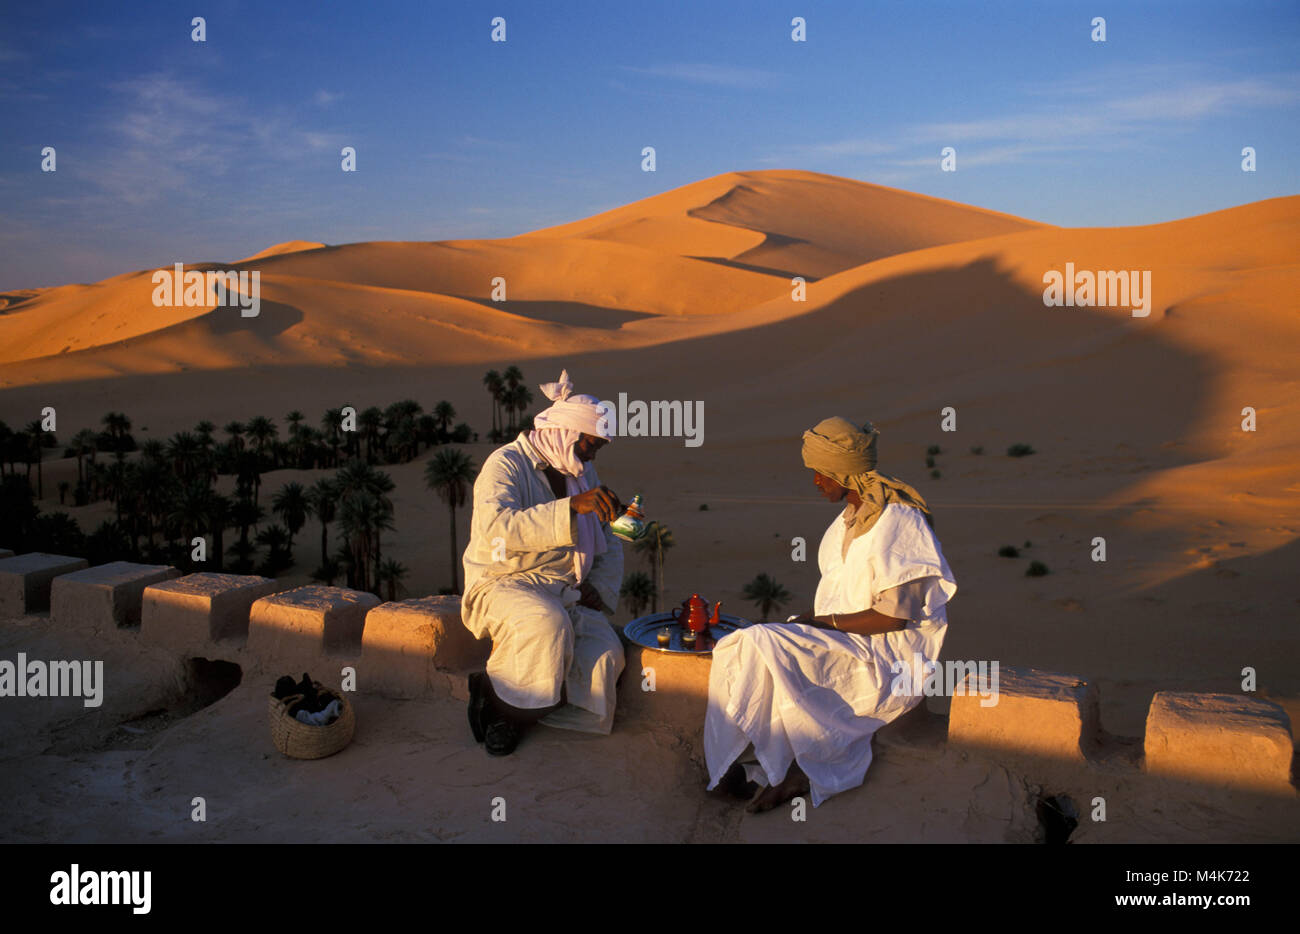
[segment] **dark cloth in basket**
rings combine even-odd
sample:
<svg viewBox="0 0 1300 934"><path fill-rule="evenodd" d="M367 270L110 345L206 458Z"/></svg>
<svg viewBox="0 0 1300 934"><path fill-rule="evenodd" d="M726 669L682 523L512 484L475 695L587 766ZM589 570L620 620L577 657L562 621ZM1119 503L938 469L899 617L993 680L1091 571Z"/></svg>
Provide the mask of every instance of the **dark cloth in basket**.
<svg viewBox="0 0 1300 934"><path fill-rule="evenodd" d="M314 714L324 709L333 701L339 699L337 695L326 689L317 690L315 684L308 673L304 674L301 682L295 682L290 675L283 676L277 680L272 696L278 699L283 699L297 695L302 695L302 699L290 707L289 714L294 716L299 710Z"/></svg>

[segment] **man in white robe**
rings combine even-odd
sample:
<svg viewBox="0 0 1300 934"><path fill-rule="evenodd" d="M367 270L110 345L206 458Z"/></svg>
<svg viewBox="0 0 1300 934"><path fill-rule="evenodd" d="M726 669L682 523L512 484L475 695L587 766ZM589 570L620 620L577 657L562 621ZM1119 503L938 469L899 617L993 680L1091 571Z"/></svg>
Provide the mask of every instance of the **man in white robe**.
<svg viewBox="0 0 1300 934"><path fill-rule="evenodd" d="M896 692L895 684L920 684L898 674L937 661L947 626L945 607L957 586L932 529L927 503L911 486L876 470L876 430L868 423L864 429L845 419L832 417L804 434L803 457L824 497L833 502L847 501L846 509L828 527L817 553L821 575L812 612L794 617L787 624L756 625L724 637L714 649L705 730L705 750L711 790L724 782L732 791L755 790L749 810L765 810L810 790L814 807L833 794L861 785L871 761L874 731L922 702L920 691ZM751 744L755 763L738 762Z"/></svg>
<svg viewBox="0 0 1300 934"><path fill-rule="evenodd" d="M554 404L534 418L534 429L490 454L475 481L471 537L464 554L465 588L461 614L465 625L477 638L491 638L494 647L485 673L471 676L469 718L476 739L494 756L512 752L523 729L532 723L606 734L612 728L616 681L625 664L621 642L606 618L617 604L623 571L622 546L607 526L622 510L617 495L600 484L592 459L610 437L598 399L574 392L566 370L558 381L540 387Z"/></svg>

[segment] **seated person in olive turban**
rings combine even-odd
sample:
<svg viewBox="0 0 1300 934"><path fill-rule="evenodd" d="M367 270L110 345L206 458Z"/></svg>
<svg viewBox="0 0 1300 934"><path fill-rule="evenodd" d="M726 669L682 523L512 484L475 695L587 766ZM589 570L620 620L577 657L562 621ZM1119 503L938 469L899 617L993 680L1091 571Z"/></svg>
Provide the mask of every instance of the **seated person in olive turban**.
<svg viewBox="0 0 1300 934"><path fill-rule="evenodd" d="M896 673L937 661L947 626L944 606L956 591L955 581L932 530L932 520L925 499L909 485L876 470L877 430L838 417L825 420L803 435L803 459L825 499L846 505L824 534L817 554L821 576L812 610L782 624L754 625L720 639L713 653L705 731L705 749L711 789L721 785L737 794L752 795L748 809L761 812L810 791L814 807L830 796L861 785L872 758L872 737L876 730L922 702L919 692L895 693ZM750 744L755 762L744 762Z"/></svg>

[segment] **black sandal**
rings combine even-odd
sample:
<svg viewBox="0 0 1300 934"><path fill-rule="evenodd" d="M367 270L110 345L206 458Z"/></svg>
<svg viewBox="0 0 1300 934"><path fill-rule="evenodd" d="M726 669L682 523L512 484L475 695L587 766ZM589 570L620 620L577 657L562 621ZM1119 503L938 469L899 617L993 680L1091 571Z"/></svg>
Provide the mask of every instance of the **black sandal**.
<svg viewBox="0 0 1300 934"><path fill-rule="evenodd" d="M520 738L520 731L516 725L506 719L497 719L487 726L485 734L485 748L489 755L498 756L505 756L510 754L517 748Z"/></svg>
<svg viewBox="0 0 1300 934"><path fill-rule="evenodd" d="M735 761L720 780L715 790L736 798L752 800L762 787L758 783L748 779L746 771L741 763Z"/></svg>
<svg viewBox="0 0 1300 934"><path fill-rule="evenodd" d="M490 704L489 689L486 672L476 672L470 674L468 678L469 698L467 711L469 723L476 743L482 743L486 740L487 720L491 713Z"/></svg>

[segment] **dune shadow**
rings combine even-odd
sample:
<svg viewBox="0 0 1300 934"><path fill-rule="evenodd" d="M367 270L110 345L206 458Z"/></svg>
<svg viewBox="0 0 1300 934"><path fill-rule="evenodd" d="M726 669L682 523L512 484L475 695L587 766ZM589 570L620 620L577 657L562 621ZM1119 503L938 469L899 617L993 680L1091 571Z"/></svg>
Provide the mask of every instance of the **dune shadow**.
<svg viewBox="0 0 1300 934"><path fill-rule="evenodd" d="M269 337L278 335L304 320L304 313L297 307L263 298L260 303L258 316L254 317L244 317L238 304L219 306L200 319L210 330L213 335L228 335L243 331L256 331L261 337Z"/></svg>
<svg viewBox="0 0 1300 934"><path fill-rule="evenodd" d="M562 301L547 301L511 300L502 302L466 295L456 295L455 297L472 302L497 312L503 312L534 320L573 326L606 330L617 330L629 322L656 316L650 314L578 302Z"/></svg>
<svg viewBox="0 0 1300 934"><path fill-rule="evenodd" d="M792 269L739 262L733 259L726 259L721 257L689 256L688 258L711 263L735 269L788 278L798 275L803 277L806 282L811 283L819 281L819 277Z"/></svg>

